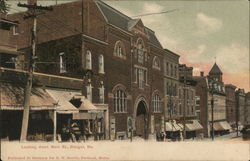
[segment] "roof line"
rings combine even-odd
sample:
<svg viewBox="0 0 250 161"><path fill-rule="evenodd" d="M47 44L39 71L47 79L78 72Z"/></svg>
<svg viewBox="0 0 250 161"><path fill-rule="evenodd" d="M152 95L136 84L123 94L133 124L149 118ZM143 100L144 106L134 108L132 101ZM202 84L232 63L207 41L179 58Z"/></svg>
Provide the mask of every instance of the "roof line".
<svg viewBox="0 0 250 161"><path fill-rule="evenodd" d="M133 19L132 18L128 16L114 8L107 4L101 0L94 0L94 1L102 3L104 6L113 10L122 16L129 20Z"/></svg>

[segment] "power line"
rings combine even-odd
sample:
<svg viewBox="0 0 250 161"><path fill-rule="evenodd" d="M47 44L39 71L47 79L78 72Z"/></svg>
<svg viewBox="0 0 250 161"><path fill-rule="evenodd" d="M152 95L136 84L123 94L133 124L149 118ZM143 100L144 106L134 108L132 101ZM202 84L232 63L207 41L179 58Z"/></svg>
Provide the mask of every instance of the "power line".
<svg viewBox="0 0 250 161"><path fill-rule="evenodd" d="M178 9L175 9L171 10L159 12L151 13L140 14L142 15L130 16L133 17L141 17L145 16L156 15L161 14L168 13L180 10Z"/></svg>

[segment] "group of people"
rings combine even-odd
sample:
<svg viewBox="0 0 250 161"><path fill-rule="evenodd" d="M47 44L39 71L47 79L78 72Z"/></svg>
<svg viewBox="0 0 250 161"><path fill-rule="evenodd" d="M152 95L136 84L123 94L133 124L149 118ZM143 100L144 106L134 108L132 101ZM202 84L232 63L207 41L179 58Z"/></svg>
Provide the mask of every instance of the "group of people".
<svg viewBox="0 0 250 161"><path fill-rule="evenodd" d="M80 129L79 125L75 122L73 123L72 123L70 127L69 127L65 125L63 125L62 129L61 138L62 136L62 141L69 141L69 140L73 141L77 141L81 138L79 137L82 136L82 131Z"/></svg>

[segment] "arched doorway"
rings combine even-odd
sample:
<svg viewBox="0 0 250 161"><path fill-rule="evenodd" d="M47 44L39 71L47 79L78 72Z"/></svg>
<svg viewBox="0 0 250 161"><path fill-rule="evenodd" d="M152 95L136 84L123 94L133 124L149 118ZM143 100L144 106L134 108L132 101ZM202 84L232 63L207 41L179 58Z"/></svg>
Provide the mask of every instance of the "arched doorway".
<svg viewBox="0 0 250 161"><path fill-rule="evenodd" d="M136 113L135 124L136 128L135 133L136 136L139 136L145 139L147 138L147 112L146 103L142 100L138 103Z"/></svg>

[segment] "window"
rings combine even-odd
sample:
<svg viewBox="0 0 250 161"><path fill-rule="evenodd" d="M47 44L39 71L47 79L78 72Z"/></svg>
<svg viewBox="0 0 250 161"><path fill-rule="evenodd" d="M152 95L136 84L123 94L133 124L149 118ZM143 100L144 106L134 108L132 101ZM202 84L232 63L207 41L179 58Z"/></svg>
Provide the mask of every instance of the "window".
<svg viewBox="0 0 250 161"><path fill-rule="evenodd" d="M159 95L155 94L157 95L154 95L152 103L153 103L153 111L156 112L162 112L160 110L161 104Z"/></svg>
<svg viewBox="0 0 250 161"><path fill-rule="evenodd" d="M104 59L103 55L100 55L98 59L99 61L99 73L104 73Z"/></svg>
<svg viewBox="0 0 250 161"><path fill-rule="evenodd" d="M59 61L60 69L60 73L66 73L66 68L65 57L65 53L63 52L59 54L59 57L60 61L59 59L60 63Z"/></svg>
<svg viewBox="0 0 250 161"><path fill-rule="evenodd" d="M174 72L174 76L177 77L177 66L175 66Z"/></svg>
<svg viewBox="0 0 250 161"><path fill-rule="evenodd" d="M92 58L91 53L90 51L87 51L86 56L86 69L90 69L91 71L92 67L92 59L91 56Z"/></svg>
<svg viewBox="0 0 250 161"><path fill-rule="evenodd" d="M169 75L169 64L170 63L166 62L166 74Z"/></svg>
<svg viewBox="0 0 250 161"><path fill-rule="evenodd" d="M127 100L125 92L121 90L117 90L115 94L114 95L114 112L127 112Z"/></svg>
<svg viewBox="0 0 250 161"><path fill-rule="evenodd" d="M196 96L195 99L196 106L199 106L200 104L200 97L198 96Z"/></svg>
<svg viewBox="0 0 250 161"><path fill-rule="evenodd" d="M142 69L138 69L139 76L138 80L139 78L139 88L143 89L145 84L144 70Z"/></svg>
<svg viewBox="0 0 250 161"><path fill-rule="evenodd" d="M141 43L138 45L138 62L142 64L143 64L144 60L143 47Z"/></svg>
<svg viewBox="0 0 250 161"><path fill-rule="evenodd" d="M19 28L16 24L13 28L13 35L18 35L19 33Z"/></svg>
<svg viewBox="0 0 250 161"><path fill-rule="evenodd" d="M117 41L115 45L114 51L114 55L121 58L125 59L126 57L124 44L120 41Z"/></svg>
<svg viewBox="0 0 250 161"><path fill-rule="evenodd" d="M171 63L170 68L170 73L171 71L170 76L173 76L173 65Z"/></svg>
<svg viewBox="0 0 250 161"><path fill-rule="evenodd" d="M100 103L104 103L104 91L105 89L104 88L103 81L101 81L101 85L99 89L99 95Z"/></svg>
<svg viewBox="0 0 250 161"><path fill-rule="evenodd" d="M160 70L160 61L158 57L154 57L153 62L153 68L156 69Z"/></svg>
<svg viewBox="0 0 250 161"><path fill-rule="evenodd" d="M179 114L182 115L182 107L180 102L179 107Z"/></svg>
<svg viewBox="0 0 250 161"><path fill-rule="evenodd" d="M88 79L88 84L86 88L87 90L87 99L92 102L92 88L91 81L92 80Z"/></svg>
<svg viewBox="0 0 250 161"><path fill-rule="evenodd" d="M135 78L134 82L137 83L137 73L138 69L136 68L134 68L134 80Z"/></svg>

